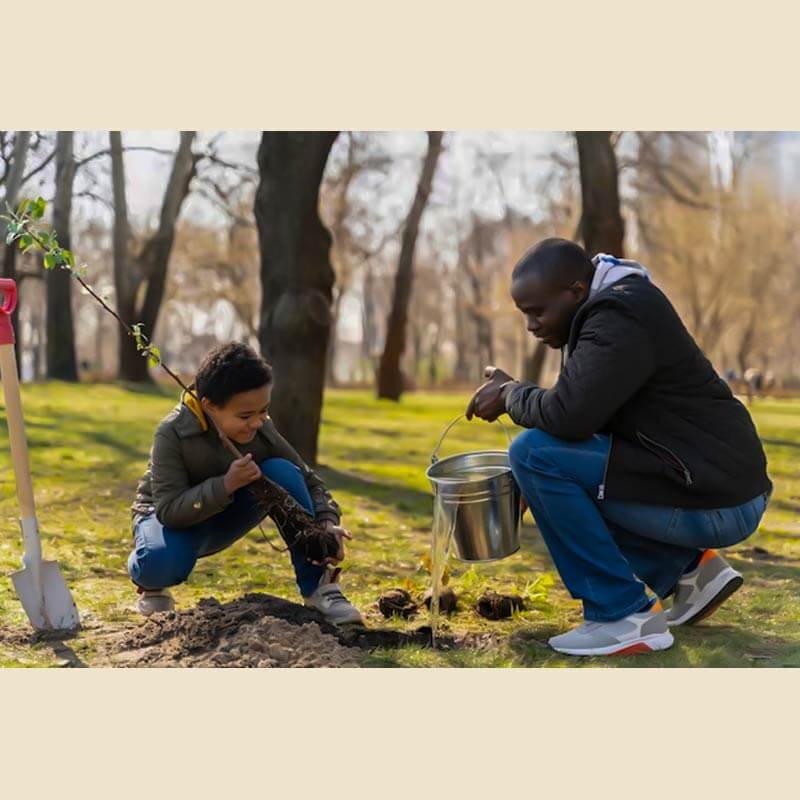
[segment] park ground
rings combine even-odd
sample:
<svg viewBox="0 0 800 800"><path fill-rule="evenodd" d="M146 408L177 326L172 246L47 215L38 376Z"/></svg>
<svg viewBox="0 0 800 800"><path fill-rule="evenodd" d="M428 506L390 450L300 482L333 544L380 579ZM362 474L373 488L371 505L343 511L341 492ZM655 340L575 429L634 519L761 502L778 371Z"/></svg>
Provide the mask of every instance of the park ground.
<svg viewBox="0 0 800 800"><path fill-rule="evenodd" d="M800 666L800 400L756 400L751 409L767 452L776 493L758 532L726 555L745 576L745 586L714 617L697 626L676 631L676 644L665 653L612 659L577 660L557 655L544 645L548 637L581 622L580 606L564 591L539 535L526 515L521 552L491 565L469 565L450 559L450 583L460 597L459 610L443 623L443 631L462 644L437 650L415 645L369 652L365 663L374 666ZM7 576L20 565L21 541L18 533L15 488L4 415L0 424L0 666L46 666L100 663L100 644L104 631L131 628L142 622L133 609L135 597L124 567L130 545L129 506L137 480L145 467L153 428L176 401L173 393L131 391L119 385L26 384L23 395L44 552L59 562L83 617L84 629L67 643L27 636L28 624ZM336 390L326 392L320 443L321 473L344 510L344 523L355 537L349 549L342 587L364 612L369 626L412 629L428 622L424 613L409 621L384 620L375 606L381 592L403 586L419 598L429 584L428 564L432 502L425 471L435 442L446 424L465 407L463 394L409 394L399 404L375 400L369 392ZM273 551L256 530L225 552L200 561L189 581L174 590L179 609L191 608L202 597L214 597L225 603L251 591L297 598L287 555ZM485 446L502 447L505 440L500 426L477 421L456 426L446 441L443 455ZM528 609L503 622L487 622L474 612L475 599L486 589L526 596Z"/></svg>

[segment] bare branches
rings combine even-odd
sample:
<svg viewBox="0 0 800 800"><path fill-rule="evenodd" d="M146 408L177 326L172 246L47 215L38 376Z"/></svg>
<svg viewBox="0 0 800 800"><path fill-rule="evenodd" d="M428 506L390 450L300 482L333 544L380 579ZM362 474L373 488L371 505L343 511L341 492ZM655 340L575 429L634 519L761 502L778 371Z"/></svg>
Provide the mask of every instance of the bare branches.
<svg viewBox="0 0 800 800"><path fill-rule="evenodd" d="M122 152L150 152L165 156L174 157L175 151L149 146L124 146ZM76 161L76 169L86 165L88 163L102 157L111 155L111 149L107 148L96 152L89 155L80 160Z"/></svg>
<svg viewBox="0 0 800 800"><path fill-rule="evenodd" d="M49 163L54 159L56 152L55 147L52 152L36 167L33 169L22 178L22 184L24 184L31 178L46 168Z"/></svg>
<svg viewBox="0 0 800 800"><path fill-rule="evenodd" d="M698 209L711 209L711 204L701 198L701 189L696 179L686 170L682 168L676 158L667 158L662 154L658 153L652 135L646 132L637 132L639 150L636 167L652 177L658 186L680 203ZM640 190L644 190L644 185L640 180L639 185Z"/></svg>

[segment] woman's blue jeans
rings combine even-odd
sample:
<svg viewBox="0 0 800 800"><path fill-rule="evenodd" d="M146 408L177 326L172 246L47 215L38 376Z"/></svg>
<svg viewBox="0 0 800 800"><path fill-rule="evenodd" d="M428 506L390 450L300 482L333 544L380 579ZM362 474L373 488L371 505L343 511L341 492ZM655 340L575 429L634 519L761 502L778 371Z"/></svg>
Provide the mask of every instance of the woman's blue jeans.
<svg viewBox="0 0 800 800"><path fill-rule="evenodd" d="M685 570L705 549L726 547L742 541L757 529L769 499L765 493L740 506L713 510L700 510L596 499L603 476L610 446L609 437L597 435L580 442L561 440L534 428L517 435L509 450L512 472L533 514L560 576L573 597L583 602L585 619L595 621L614 621L647 606L646 584L660 597L668 596Z"/></svg>
<svg viewBox="0 0 800 800"><path fill-rule="evenodd" d="M146 590L156 590L180 584L188 578L198 559L223 550L245 535L262 521L265 516L247 486L235 491L233 502L224 511L196 525L179 529L162 526L155 516L151 515L139 521L134 530L134 549L128 558L128 572L134 583ZM259 465L264 475L281 486L304 508L313 515L313 504L301 470L287 459L267 459ZM312 594L316 589L324 571L323 567L314 565L290 549L298 587L304 597Z"/></svg>

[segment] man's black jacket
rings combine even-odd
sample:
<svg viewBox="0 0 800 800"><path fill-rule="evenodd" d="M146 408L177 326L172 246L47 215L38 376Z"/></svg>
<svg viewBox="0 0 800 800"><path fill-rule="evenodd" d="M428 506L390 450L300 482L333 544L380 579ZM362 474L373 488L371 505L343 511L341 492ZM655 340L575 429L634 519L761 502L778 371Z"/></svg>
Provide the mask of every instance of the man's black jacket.
<svg viewBox="0 0 800 800"><path fill-rule="evenodd" d="M510 417L522 427L537 428L562 439L583 440L597 433L612 434L612 444L603 482L598 489L598 498L691 508L712 509L739 505L771 489L764 452L748 411L734 396L691 337L665 294L644 278L630 275L594 295L581 306L572 322L565 363L555 387L546 390L529 383L512 388L505 402Z"/></svg>

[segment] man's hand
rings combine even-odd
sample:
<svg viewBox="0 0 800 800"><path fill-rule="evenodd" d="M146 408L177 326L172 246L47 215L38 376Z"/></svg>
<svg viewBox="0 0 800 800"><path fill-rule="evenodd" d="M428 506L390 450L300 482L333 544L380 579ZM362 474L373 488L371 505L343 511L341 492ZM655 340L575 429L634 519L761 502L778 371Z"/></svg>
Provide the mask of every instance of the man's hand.
<svg viewBox="0 0 800 800"><path fill-rule="evenodd" d="M326 520L325 524L329 530L336 536L339 544L339 549L336 556L326 558L323 562L315 561L310 562L318 566L329 565L335 565L341 563L345 557L344 540L351 540L353 538L349 531L338 525Z"/></svg>
<svg viewBox="0 0 800 800"><path fill-rule="evenodd" d="M260 478L262 474L258 465L253 462L252 454L249 453L242 458L234 460L228 469L224 479L224 486L226 491L229 495L233 494L236 490L251 483Z"/></svg>
<svg viewBox="0 0 800 800"><path fill-rule="evenodd" d="M505 404L505 396L510 386L500 388L509 381L514 382L513 378L503 370L489 365L484 371L484 375L489 379L474 394L465 412L468 420L475 416L490 422L494 421L506 411Z"/></svg>

